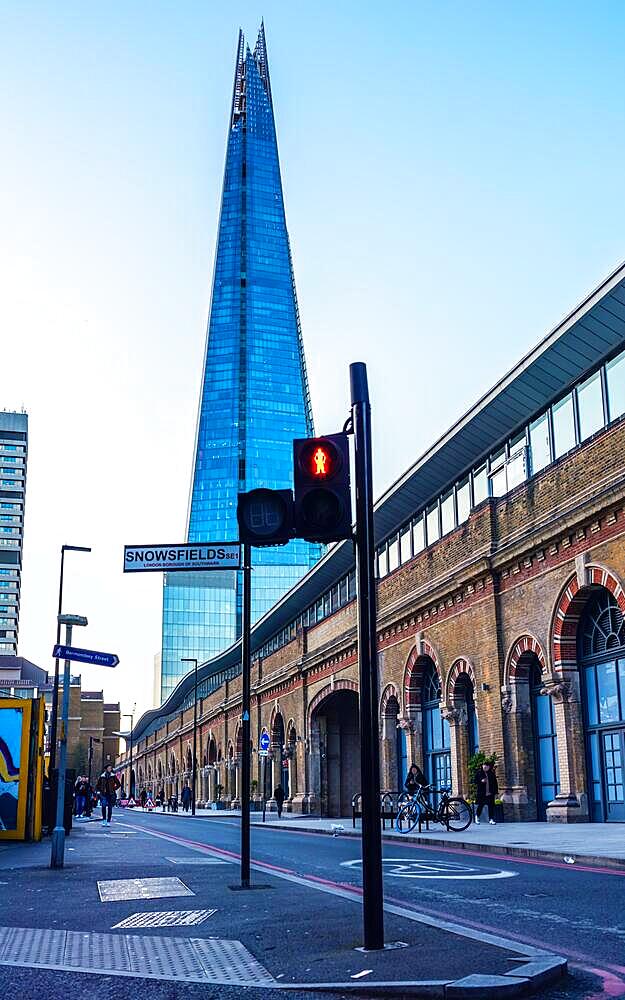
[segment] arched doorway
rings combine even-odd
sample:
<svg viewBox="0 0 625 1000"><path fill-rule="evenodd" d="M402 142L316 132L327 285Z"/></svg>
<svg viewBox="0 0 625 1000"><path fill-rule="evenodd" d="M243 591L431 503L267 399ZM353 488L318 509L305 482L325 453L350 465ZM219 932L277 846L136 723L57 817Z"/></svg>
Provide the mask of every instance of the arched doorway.
<svg viewBox="0 0 625 1000"><path fill-rule="evenodd" d="M585 733L590 815L592 820L625 822L625 619L616 599L606 588L594 588L580 618L577 635L578 661L580 669Z"/></svg>
<svg viewBox="0 0 625 1000"><path fill-rule="evenodd" d="M273 786L271 790L272 798L276 787L280 784L283 790L285 799L289 798L289 781L288 758L286 754L285 737L285 729L284 720L281 712L277 712L273 721L271 737L271 748L273 756L272 765L272 778Z"/></svg>
<svg viewBox="0 0 625 1000"><path fill-rule="evenodd" d="M353 796L360 791L360 745L358 696L355 690L348 689L332 690L313 707L310 720L311 746L310 762L311 768L311 783L314 796L319 800L320 815L330 817L350 816Z"/></svg>
<svg viewBox="0 0 625 1000"><path fill-rule="evenodd" d="M447 678L447 695L442 713L443 719L449 725L450 754L452 783L455 792L462 795L468 795L470 791L469 780L470 770L469 766L471 757L479 748L478 718L475 703L475 674L472 664L464 658L460 658L452 665Z"/></svg>
<svg viewBox="0 0 625 1000"><path fill-rule="evenodd" d="M421 698L422 720L422 731L424 772L429 782L438 787L449 787L451 783L451 747L449 724L443 717L441 711L441 700L442 694L440 677L433 661L429 659L424 668Z"/></svg>
<svg viewBox="0 0 625 1000"><path fill-rule="evenodd" d="M505 801L507 813L515 820L547 820L548 806L560 792L560 782L555 702L545 686L550 682L543 646L533 635L526 633L515 640L507 656L502 693L504 751L506 781L501 790Z"/></svg>
<svg viewBox="0 0 625 1000"><path fill-rule="evenodd" d="M285 797L291 800L296 793L298 785L297 764L296 745L297 747L297 735L294 720L290 719L287 729L287 734L285 756L287 772L288 792L288 797L285 791ZM291 809L290 803L287 809Z"/></svg>
<svg viewBox="0 0 625 1000"><path fill-rule="evenodd" d="M533 740L537 819L541 821L547 820L547 804L554 800L560 789L560 780L555 712L553 700L546 691L540 664L535 654L526 654L526 663L521 658L520 665L525 667L530 689L531 716Z"/></svg>
<svg viewBox="0 0 625 1000"><path fill-rule="evenodd" d="M383 791L401 791L409 767L406 729L399 727L399 718L400 708L395 686L389 685L383 693L381 701L381 733L382 737L381 758L381 785Z"/></svg>

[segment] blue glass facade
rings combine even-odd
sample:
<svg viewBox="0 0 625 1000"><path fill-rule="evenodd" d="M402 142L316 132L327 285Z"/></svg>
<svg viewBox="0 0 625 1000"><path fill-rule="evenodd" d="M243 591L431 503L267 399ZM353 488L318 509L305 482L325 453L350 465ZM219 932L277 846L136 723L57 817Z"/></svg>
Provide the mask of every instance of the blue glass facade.
<svg viewBox="0 0 625 1000"><path fill-rule="evenodd" d="M236 494L258 487L285 488L292 486L292 439L314 434L284 205L264 33L262 25L253 54L240 33L226 160L188 520L188 541L227 541L237 539ZM164 583L161 697L165 698L188 668L180 657L196 657L202 662L233 643L240 632L242 574L213 572L204 574L167 574ZM283 547L253 551L252 617L256 621L311 567L321 554L320 546L297 540Z"/></svg>

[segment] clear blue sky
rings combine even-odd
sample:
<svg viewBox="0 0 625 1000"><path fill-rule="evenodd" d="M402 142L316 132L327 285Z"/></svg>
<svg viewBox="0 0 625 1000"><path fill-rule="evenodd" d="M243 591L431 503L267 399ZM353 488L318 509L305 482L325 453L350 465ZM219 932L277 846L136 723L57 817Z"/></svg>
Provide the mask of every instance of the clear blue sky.
<svg viewBox="0 0 625 1000"><path fill-rule="evenodd" d="M123 542L175 541L183 537L238 25L253 43L261 15L265 19L288 216L317 429L325 433L341 427L347 411L349 361L368 361L376 431L375 492L382 490L625 256L625 60L625 6L621 3L297 3L31 3L14 0L0 6L0 95L4 150L0 163L0 321L3 337L0 406L29 410L31 431L20 652L49 667L54 628L59 547L64 542L94 545L93 556L74 556L68 571L67 609L90 616L83 644L118 652L123 662L116 675L84 669L85 683L140 709L150 702L152 655L160 647L160 577L124 578L120 572Z"/></svg>

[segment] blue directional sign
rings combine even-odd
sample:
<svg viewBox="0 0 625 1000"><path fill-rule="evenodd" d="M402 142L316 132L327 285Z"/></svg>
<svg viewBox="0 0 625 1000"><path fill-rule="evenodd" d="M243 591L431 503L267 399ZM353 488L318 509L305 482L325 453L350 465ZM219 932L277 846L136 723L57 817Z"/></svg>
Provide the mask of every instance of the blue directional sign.
<svg viewBox="0 0 625 1000"><path fill-rule="evenodd" d="M260 737L259 742L259 748L261 752L266 753L269 751L270 743L270 737L267 732L263 732Z"/></svg>
<svg viewBox="0 0 625 1000"><path fill-rule="evenodd" d="M61 645L55 645L53 651L53 657L60 659L80 662L99 666L112 667L116 667L119 663L119 659L117 655Z"/></svg>

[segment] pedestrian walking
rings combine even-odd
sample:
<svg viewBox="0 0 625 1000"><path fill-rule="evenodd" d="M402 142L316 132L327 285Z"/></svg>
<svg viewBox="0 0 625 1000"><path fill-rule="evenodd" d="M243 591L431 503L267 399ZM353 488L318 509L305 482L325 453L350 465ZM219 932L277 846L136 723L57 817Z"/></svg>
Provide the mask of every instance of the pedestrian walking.
<svg viewBox="0 0 625 1000"><path fill-rule="evenodd" d="M489 825L495 825L494 813L495 807L495 798L498 792L498 782L491 762L485 761L481 767L477 769L475 776L477 809L475 819L475 823L479 825L481 814L485 805L488 807Z"/></svg>
<svg viewBox="0 0 625 1000"><path fill-rule="evenodd" d="M82 818L87 806L87 800L88 784L85 776L79 776L75 783L75 815L77 820Z"/></svg>
<svg viewBox="0 0 625 1000"><path fill-rule="evenodd" d="M281 785L278 785L274 791L274 798L276 802L277 808L278 818L281 818L283 806L285 795L284 791Z"/></svg>
<svg viewBox="0 0 625 1000"><path fill-rule="evenodd" d="M184 812L188 812L190 808L192 799L192 793L191 789L187 783L184 784L181 795L182 803L182 807Z"/></svg>
<svg viewBox="0 0 625 1000"><path fill-rule="evenodd" d="M101 774L96 786L100 796L100 802L102 810L102 821L104 826L110 825L112 820L112 809L116 799L116 791L120 786L120 782L113 772L111 764L107 764L105 771Z"/></svg>
<svg viewBox="0 0 625 1000"><path fill-rule="evenodd" d="M145 787L141 790L140 796L140 800L142 808L145 809L146 801L148 797Z"/></svg>

